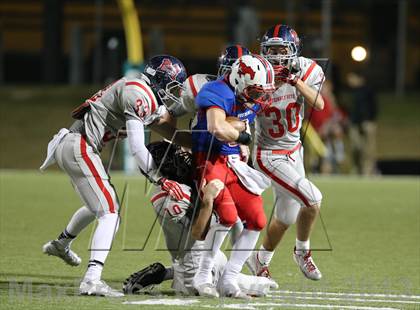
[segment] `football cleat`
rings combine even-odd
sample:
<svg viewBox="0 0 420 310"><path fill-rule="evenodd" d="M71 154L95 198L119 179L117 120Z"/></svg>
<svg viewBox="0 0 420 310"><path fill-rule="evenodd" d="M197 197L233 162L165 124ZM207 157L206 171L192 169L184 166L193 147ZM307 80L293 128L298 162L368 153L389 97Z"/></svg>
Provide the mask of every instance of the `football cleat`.
<svg viewBox="0 0 420 310"><path fill-rule="evenodd" d="M220 294L220 296L238 299L242 299L249 300L251 299L251 297L244 293L237 284L234 284L229 282L219 281L218 286L218 290Z"/></svg>
<svg viewBox="0 0 420 310"><path fill-rule="evenodd" d="M200 296L214 298L219 298L219 294L216 289L216 288L213 284L209 283L202 283L204 284L197 285L193 284L194 287L197 291Z"/></svg>
<svg viewBox="0 0 420 310"><path fill-rule="evenodd" d="M94 296L115 297L123 297L124 295L123 293L113 289L104 282L106 281L100 280L94 280L92 281L85 281L81 282L79 289L80 296L81 295Z"/></svg>
<svg viewBox="0 0 420 310"><path fill-rule="evenodd" d="M132 274L124 281L123 288L123 292L126 294L137 294L143 291L147 290L151 290L154 286L163 282L166 273L166 269L161 263L157 262L137 272Z"/></svg>
<svg viewBox="0 0 420 310"><path fill-rule="evenodd" d="M258 258L258 251L251 253L251 255L246 262L246 264L253 275L257 276L264 277L271 279L271 275L267 265L261 263Z"/></svg>
<svg viewBox="0 0 420 310"><path fill-rule="evenodd" d="M319 280L323 277L321 273L315 264L312 258L310 250L306 251L301 251L297 252L295 246L293 256L294 260L306 278L313 280Z"/></svg>
<svg viewBox="0 0 420 310"><path fill-rule="evenodd" d="M71 266L78 266L81 262L81 258L74 252L68 247L64 247L56 240L52 240L43 245L42 251L46 254L59 257L60 258L66 263Z"/></svg>

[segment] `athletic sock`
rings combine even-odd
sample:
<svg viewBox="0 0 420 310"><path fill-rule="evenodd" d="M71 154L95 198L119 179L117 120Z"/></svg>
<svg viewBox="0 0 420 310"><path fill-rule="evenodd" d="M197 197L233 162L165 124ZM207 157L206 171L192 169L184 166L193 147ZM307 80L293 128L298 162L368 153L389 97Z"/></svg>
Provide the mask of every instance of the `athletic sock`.
<svg viewBox="0 0 420 310"><path fill-rule="evenodd" d="M225 267L222 278L222 282L236 284L237 282L237 276L240 272L244 264L250 255L254 248L259 236L259 231L255 231L246 229L243 230L237 241L234 246L229 260Z"/></svg>
<svg viewBox="0 0 420 310"><path fill-rule="evenodd" d="M305 241L301 241L297 239L296 240L296 253L298 254L302 254L310 250L310 242L309 240Z"/></svg>
<svg viewBox="0 0 420 310"><path fill-rule="evenodd" d="M163 280L163 281L170 280L174 278L174 269L173 267L169 267L165 269L165 274Z"/></svg>
<svg viewBox="0 0 420 310"><path fill-rule="evenodd" d="M115 233L117 232L119 224L119 218L118 214L114 213L102 215L98 220L98 225L96 229L92 240L91 247L91 253L90 262L96 262L96 266L101 263L103 265L108 255L111 248ZM95 267L91 273L90 269L92 268L89 267L87 272L85 278L90 278L90 274L96 275L99 274L99 278L101 274L95 266L91 267Z"/></svg>
<svg viewBox="0 0 420 310"><path fill-rule="evenodd" d="M87 271L84 277L84 282L100 280L104 264L102 262L94 260L90 260L89 262Z"/></svg>
<svg viewBox="0 0 420 310"><path fill-rule="evenodd" d="M74 236L68 233L68 232L65 228L64 230L57 238L58 243L64 248L68 247L73 240L76 236Z"/></svg>
<svg viewBox="0 0 420 310"><path fill-rule="evenodd" d="M225 226L221 224L217 223L210 227L205 240L202 254L200 260L199 267L194 278L194 284L198 285L206 283L212 283L212 277L211 272L213 268L214 264L214 259L224 240L229 231L230 227Z"/></svg>
<svg viewBox="0 0 420 310"><path fill-rule="evenodd" d="M85 206L83 206L76 211L73 215L68 224L65 230L61 233L57 239L60 244L64 247L68 247L74 238L88 225L95 219L95 215Z"/></svg>
<svg viewBox="0 0 420 310"><path fill-rule="evenodd" d="M270 263L274 255L275 251L269 251L265 249L263 245L262 244L258 252L257 253L257 258L261 265L266 265L267 267Z"/></svg>

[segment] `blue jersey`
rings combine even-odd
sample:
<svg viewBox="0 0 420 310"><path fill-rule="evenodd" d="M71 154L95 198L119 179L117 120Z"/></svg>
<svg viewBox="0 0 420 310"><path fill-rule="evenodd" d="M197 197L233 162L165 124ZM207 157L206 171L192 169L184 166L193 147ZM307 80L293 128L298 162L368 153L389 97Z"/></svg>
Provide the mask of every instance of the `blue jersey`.
<svg viewBox="0 0 420 310"><path fill-rule="evenodd" d="M237 101L233 89L222 79L206 83L199 92L195 100L199 109L197 115L197 123L192 129L193 152L202 152L225 155L240 154L240 149L238 144L234 142L229 143L220 141L207 131L207 122L206 111L210 108L219 108L225 111L227 117L230 116L235 116L242 120L248 120L249 124L253 122L256 116L255 112Z"/></svg>

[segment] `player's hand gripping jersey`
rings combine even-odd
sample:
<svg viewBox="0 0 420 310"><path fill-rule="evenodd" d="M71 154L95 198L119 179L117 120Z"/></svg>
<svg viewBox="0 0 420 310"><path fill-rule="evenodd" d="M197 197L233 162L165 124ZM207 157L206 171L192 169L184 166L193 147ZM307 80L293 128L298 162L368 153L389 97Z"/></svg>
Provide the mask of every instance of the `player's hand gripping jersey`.
<svg viewBox="0 0 420 310"><path fill-rule="evenodd" d="M86 135L86 139L96 152L100 152L107 141L117 135L119 129L124 128L127 120L136 120L140 121L145 125L149 125L159 117L159 110L164 106L159 106L156 98L152 90L143 79L133 79L121 78L98 92L91 97L86 102L73 112L73 116L78 119L70 128L70 132L77 132Z"/></svg>
<svg viewBox="0 0 420 310"><path fill-rule="evenodd" d="M272 105L259 115L256 122L256 127L257 145L264 149L281 149L290 150L297 146L300 140L300 132L304 115L304 99L294 86L286 83L279 87L273 95L273 100ZM313 60L303 57L298 58L301 70L297 74L301 80L319 92L325 77L322 68Z"/></svg>

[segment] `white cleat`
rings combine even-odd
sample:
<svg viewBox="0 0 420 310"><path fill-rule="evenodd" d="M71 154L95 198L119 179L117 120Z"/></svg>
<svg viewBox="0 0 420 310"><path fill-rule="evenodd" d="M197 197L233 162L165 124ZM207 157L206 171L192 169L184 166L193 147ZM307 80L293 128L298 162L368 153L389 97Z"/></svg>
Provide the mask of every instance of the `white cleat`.
<svg viewBox="0 0 420 310"><path fill-rule="evenodd" d="M256 251L251 254L246 263L250 271L253 275L261 277L265 277L271 279L271 275L267 265L263 264L261 264L258 258L258 251Z"/></svg>
<svg viewBox="0 0 420 310"><path fill-rule="evenodd" d="M311 251L301 251L297 252L295 247L293 255L293 257L296 263L306 278L313 280L319 280L323 277L320 271L314 262L311 255Z"/></svg>
<svg viewBox="0 0 420 310"><path fill-rule="evenodd" d="M93 281L85 281L81 282L79 289L80 296L81 295L95 296L114 297L123 297L124 295L123 293L113 289L104 282L106 281L100 280L95 280Z"/></svg>
<svg viewBox="0 0 420 310"><path fill-rule="evenodd" d="M66 263L71 266L78 266L81 262L81 258L74 252L68 247L63 247L58 241L54 240L52 240L43 245L42 251L46 254L59 257L60 258Z"/></svg>
<svg viewBox="0 0 420 310"><path fill-rule="evenodd" d="M204 284L196 285L194 283L194 287L197 291L200 296L214 298L219 298L219 294L216 289L214 285L209 283L202 283Z"/></svg>
<svg viewBox="0 0 420 310"><path fill-rule="evenodd" d="M220 281L218 284L218 288L220 295L220 296L238 299L251 300L251 297L244 293L237 284L229 283Z"/></svg>

